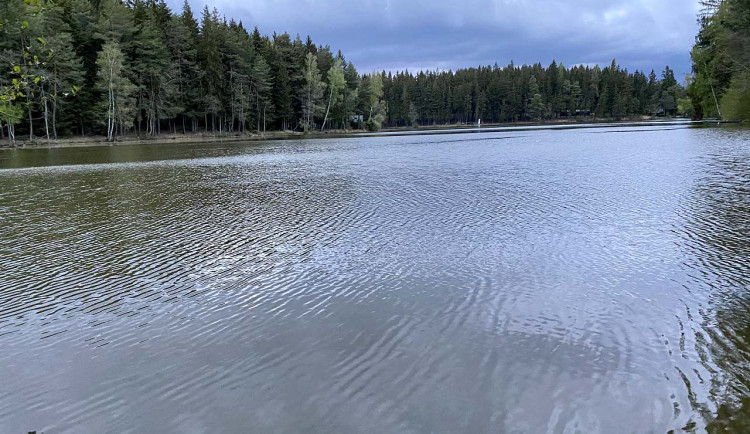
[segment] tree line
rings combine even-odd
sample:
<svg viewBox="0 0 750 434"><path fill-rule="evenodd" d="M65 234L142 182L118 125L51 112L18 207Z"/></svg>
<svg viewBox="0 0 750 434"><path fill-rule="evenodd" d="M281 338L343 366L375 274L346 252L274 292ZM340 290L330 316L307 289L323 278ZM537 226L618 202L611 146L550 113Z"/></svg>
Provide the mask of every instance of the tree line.
<svg viewBox="0 0 750 434"><path fill-rule="evenodd" d="M567 118L579 116L595 116L601 118L617 118L642 115L663 115L672 116L683 113L687 102L685 89L677 81L673 71L667 66L659 77L653 70L647 75L639 70L631 74L614 61L607 67L576 66L568 68L553 61L547 68L540 64L517 66L512 63L502 68L498 65L441 72L400 73L384 75L384 92L387 109L386 123L391 126L486 122L498 123L503 122Z"/></svg>
<svg viewBox="0 0 750 434"><path fill-rule="evenodd" d="M703 9L699 18L701 26L691 53L694 76L688 87L689 94L694 106L695 117L701 118L705 117L736 120L750 120L750 2L743 0L701 0Z"/></svg>
<svg viewBox="0 0 750 434"><path fill-rule="evenodd" d="M377 130L385 126L518 121L580 116L615 118L633 115L676 115L686 94L668 67L660 75L625 71L614 61L607 67L549 65L493 66L458 70L360 74L341 52L288 33L267 35L205 7L198 20L186 0L180 12L172 12L163 0L4 0L0 12L0 138L22 136L52 140L61 136L105 134L109 141L128 134L150 137L164 133L262 133L268 130L366 129Z"/></svg>

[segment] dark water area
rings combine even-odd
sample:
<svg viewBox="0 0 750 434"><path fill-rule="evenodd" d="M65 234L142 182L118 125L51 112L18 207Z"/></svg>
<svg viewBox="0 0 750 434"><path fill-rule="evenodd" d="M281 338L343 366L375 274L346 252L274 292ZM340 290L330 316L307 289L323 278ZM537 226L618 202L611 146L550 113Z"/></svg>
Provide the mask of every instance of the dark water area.
<svg viewBox="0 0 750 434"><path fill-rule="evenodd" d="M0 433L168 433L315 432L319 433L654 432L750 431L750 130L656 125L394 137L386 136L239 144L170 145L0 151L0 297Z"/></svg>

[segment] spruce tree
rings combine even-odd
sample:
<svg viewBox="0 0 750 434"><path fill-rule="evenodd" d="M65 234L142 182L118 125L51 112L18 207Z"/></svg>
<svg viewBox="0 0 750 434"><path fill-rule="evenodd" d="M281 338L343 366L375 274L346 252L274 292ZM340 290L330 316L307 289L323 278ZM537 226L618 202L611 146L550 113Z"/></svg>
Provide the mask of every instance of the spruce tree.
<svg viewBox="0 0 750 434"><path fill-rule="evenodd" d="M545 108L544 103L536 77L532 76L529 81L529 96L527 110L527 116L531 119L540 120L544 114Z"/></svg>

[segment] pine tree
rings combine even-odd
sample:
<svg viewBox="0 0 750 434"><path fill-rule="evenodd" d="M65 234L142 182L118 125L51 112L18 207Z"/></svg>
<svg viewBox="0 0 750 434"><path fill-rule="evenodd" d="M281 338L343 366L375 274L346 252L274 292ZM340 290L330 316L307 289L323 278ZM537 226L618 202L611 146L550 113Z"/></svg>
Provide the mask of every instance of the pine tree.
<svg viewBox="0 0 750 434"><path fill-rule="evenodd" d="M273 110L272 101L272 85L271 68L263 57L257 56L253 65L251 75L251 80L256 110L255 114L257 122L257 131L265 133L268 114Z"/></svg>
<svg viewBox="0 0 750 434"><path fill-rule="evenodd" d="M208 130L208 115L211 114L211 129L215 133L217 124L217 116L222 111L221 101L223 97L225 84L224 63L224 36L216 8L211 13L206 6L203 11L201 32L198 47L198 56L203 78L204 112L206 126Z"/></svg>
<svg viewBox="0 0 750 434"><path fill-rule="evenodd" d="M544 114L545 108L544 103L536 77L532 76L529 81L529 97L527 109L527 116L532 119L536 120L540 120Z"/></svg>
<svg viewBox="0 0 750 434"><path fill-rule="evenodd" d="M143 129L142 121L145 121L145 132L151 136L159 134L161 125L159 121L169 115L175 90L175 71L170 63L169 53L163 41L165 39L156 28L155 16L145 3L140 0L135 0L134 13L134 29L132 40L128 42L125 48L129 65L130 79L136 86L138 90L137 101L138 105L137 122L139 134Z"/></svg>
<svg viewBox="0 0 750 434"><path fill-rule="evenodd" d="M200 89L200 73L197 60L197 44L199 31L197 22L194 18L189 3L185 1L181 15L167 24L167 44L172 62L176 89L174 100L175 107L181 108L175 115L180 117L183 134L187 131L186 121L190 121L192 131L195 132L197 119L201 110L197 103L201 100Z"/></svg>
<svg viewBox="0 0 750 434"><path fill-rule="evenodd" d="M50 78L47 82L49 98L51 105L51 119L54 138L58 139L58 117L59 109L64 109L66 103L71 102L83 85L84 77L83 63L74 48L72 30L65 18L66 11L60 6L56 4L49 4L44 16L47 47L51 54L47 62L47 70Z"/></svg>
<svg viewBox="0 0 750 434"><path fill-rule="evenodd" d="M236 125L240 132L244 132L248 114L248 108L251 104L251 91L253 80L252 76L253 70L253 60L257 58L252 41L247 33L241 25L237 25L234 21L230 21L226 38L226 52L224 58L224 67L227 71L226 79L229 102L229 112L230 120L228 124L228 131L233 132ZM259 115L255 116L260 119Z"/></svg>
<svg viewBox="0 0 750 434"><path fill-rule="evenodd" d="M279 60L276 65L274 76L275 77L273 91L274 103L277 113L277 117L281 122L281 129L286 130L291 126L294 118L294 109L293 104L292 89L286 64Z"/></svg>

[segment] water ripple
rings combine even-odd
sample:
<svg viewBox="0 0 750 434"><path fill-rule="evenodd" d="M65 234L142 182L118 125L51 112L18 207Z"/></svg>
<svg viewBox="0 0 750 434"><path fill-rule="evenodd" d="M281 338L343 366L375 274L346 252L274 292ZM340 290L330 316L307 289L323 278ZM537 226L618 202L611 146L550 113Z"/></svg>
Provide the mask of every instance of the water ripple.
<svg viewBox="0 0 750 434"><path fill-rule="evenodd" d="M58 166L0 170L0 367L0 432L428 432L657 432L730 426L742 430L750 392L750 299L750 135L746 130L669 128L646 126L397 137L392 136L257 144L102 148L89 151L19 151L3 161L13 165L59 162Z"/></svg>

